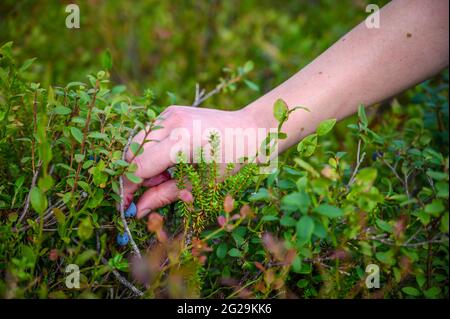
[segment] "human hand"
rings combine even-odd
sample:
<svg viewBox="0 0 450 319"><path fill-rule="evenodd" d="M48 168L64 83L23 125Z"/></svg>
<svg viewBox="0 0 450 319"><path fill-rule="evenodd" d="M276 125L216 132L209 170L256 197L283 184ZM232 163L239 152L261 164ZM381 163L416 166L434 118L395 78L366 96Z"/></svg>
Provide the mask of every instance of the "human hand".
<svg viewBox="0 0 450 319"><path fill-rule="evenodd" d="M237 163L239 159L245 156L250 157L255 155L259 145L258 138L258 128L260 132L259 139L265 138L267 126L262 116L258 120L243 109L238 111L225 111L212 109L183 106L170 106L159 116L156 125L164 127L151 132L145 137L145 132L141 131L134 137L133 141L141 144L144 138L149 141L143 145L143 153L135 157L129 149L125 158L138 166L135 174L144 181L140 184L136 184L124 178L124 203L126 207L130 204L136 191L142 186L148 189L140 197L137 203L137 217L142 218L150 212L173 202L179 198L179 191L175 181L166 170L175 164L177 154L181 151L190 161L200 146L205 148L205 153L208 153L208 140L212 131L220 136L222 158L217 163L227 163L232 162Z"/></svg>

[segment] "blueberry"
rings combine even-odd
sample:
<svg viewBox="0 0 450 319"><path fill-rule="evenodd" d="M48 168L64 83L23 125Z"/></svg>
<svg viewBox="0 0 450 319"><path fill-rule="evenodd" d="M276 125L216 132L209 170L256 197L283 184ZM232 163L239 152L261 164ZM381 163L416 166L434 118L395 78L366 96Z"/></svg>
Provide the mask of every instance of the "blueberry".
<svg viewBox="0 0 450 319"><path fill-rule="evenodd" d="M381 151L377 151L373 152L372 156L372 160L375 161L379 158L382 157L383 157L384 153Z"/></svg>
<svg viewBox="0 0 450 319"><path fill-rule="evenodd" d="M100 158L100 156L95 157L94 155L90 155L89 157L88 155L88 160L95 161L95 162L99 162Z"/></svg>
<svg viewBox="0 0 450 319"><path fill-rule="evenodd" d="M127 218L136 216L137 209L135 204L133 201L125 212L125 217L127 217Z"/></svg>
<svg viewBox="0 0 450 319"><path fill-rule="evenodd" d="M119 234L121 233L117 234L117 241L118 245L123 246L124 246L128 244L129 240L128 234L127 233Z"/></svg>

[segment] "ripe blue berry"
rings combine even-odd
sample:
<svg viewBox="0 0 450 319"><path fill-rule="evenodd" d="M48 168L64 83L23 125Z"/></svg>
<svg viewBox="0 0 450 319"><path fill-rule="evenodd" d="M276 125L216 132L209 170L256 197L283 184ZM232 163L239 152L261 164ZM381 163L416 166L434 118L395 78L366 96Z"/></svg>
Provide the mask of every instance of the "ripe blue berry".
<svg viewBox="0 0 450 319"><path fill-rule="evenodd" d="M88 158L88 160L95 161L95 162L99 162L100 158L100 156L95 157L94 155L90 155Z"/></svg>
<svg viewBox="0 0 450 319"><path fill-rule="evenodd" d="M375 161L379 158L382 157L383 157L384 153L381 151L375 151L372 155L372 160Z"/></svg>
<svg viewBox="0 0 450 319"><path fill-rule="evenodd" d="M121 233L117 234L117 241L118 245L123 246L124 246L128 244L129 240L128 234L127 233L119 234Z"/></svg>
<svg viewBox="0 0 450 319"><path fill-rule="evenodd" d="M125 212L125 217L127 217L127 218L136 216L137 209L135 204L133 201Z"/></svg>

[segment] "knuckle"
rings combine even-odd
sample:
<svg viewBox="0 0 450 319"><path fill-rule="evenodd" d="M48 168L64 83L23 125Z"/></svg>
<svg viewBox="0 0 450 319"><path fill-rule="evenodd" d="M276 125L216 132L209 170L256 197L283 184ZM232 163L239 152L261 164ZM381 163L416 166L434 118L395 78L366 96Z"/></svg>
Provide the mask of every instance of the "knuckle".
<svg viewBox="0 0 450 319"><path fill-rule="evenodd" d="M158 196L158 201L159 207L163 207L171 203L171 201L169 197L165 194L160 194L159 198Z"/></svg>
<svg viewBox="0 0 450 319"><path fill-rule="evenodd" d="M172 124L172 125L179 126L177 125L182 125L185 119L185 115L183 111L180 109L175 109L171 114L169 119Z"/></svg>

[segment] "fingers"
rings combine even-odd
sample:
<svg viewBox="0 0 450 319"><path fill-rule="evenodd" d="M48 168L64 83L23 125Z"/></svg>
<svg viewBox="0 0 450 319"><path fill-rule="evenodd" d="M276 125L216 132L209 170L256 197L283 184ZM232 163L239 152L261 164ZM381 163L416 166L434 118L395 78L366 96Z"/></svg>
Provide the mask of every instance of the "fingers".
<svg viewBox="0 0 450 319"><path fill-rule="evenodd" d="M137 204L137 217L141 218L147 215L153 210L167 205L177 200L179 192L175 180L171 179L160 184L156 186L150 188L143 193L140 198Z"/></svg>
<svg viewBox="0 0 450 319"><path fill-rule="evenodd" d="M124 186L124 207L126 210L131 203L133 199L133 195L140 185L131 182L125 177L123 178ZM153 187L171 179L171 174L167 171L150 178L143 181L142 186L147 187L145 188Z"/></svg>
<svg viewBox="0 0 450 319"><path fill-rule="evenodd" d="M143 152L141 155L135 156L129 148L126 157L127 161L137 164L137 169L134 174L145 181L141 184L137 184L133 183L124 177L124 200L128 205L131 201L134 194L142 184L147 187L158 184L168 179L163 176L157 176L162 173L169 167L173 165L169 155L172 143L167 137L170 133L170 120L165 119L170 115L165 115L162 120L158 121L155 125L160 125L164 127L151 132L146 136L145 131L140 131L132 140L140 145L144 139L151 140L143 145Z"/></svg>
<svg viewBox="0 0 450 319"><path fill-rule="evenodd" d="M171 176L167 170L162 173L150 178L143 181L142 186L149 188L160 184L172 178L171 177Z"/></svg>
<svg viewBox="0 0 450 319"><path fill-rule="evenodd" d="M167 169L175 164L176 159L176 155L180 150L189 153L189 145L184 145L186 141L183 140L179 141L169 138L172 127L183 128L183 121L185 117L178 107L173 106L166 109L155 124L163 128L150 132L147 136L145 131L139 132L134 138L134 142L141 144L145 140L153 140L143 144L143 151L139 156L135 156L130 149L127 153L127 160L136 165L135 175L144 180L139 184L134 184L124 177L124 199L129 206L134 194L141 185L152 188L145 192L141 199L144 199L145 204L145 194L152 194L173 184L169 181L170 177L164 173ZM176 190L171 196L162 194L161 200L169 203L176 199Z"/></svg>
<svg viewBox="0 0 450 319"><path fill-rule="evenodd" d="M137 176L143 179L147 179L155 176L162 173L170 167L175 164L172 160L171 155L174 147L175 141L167 138L162 141L156 143L149 147L145 148L144 152L133 160L137 167L136 171L133 173Z"/></svg>

